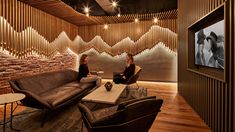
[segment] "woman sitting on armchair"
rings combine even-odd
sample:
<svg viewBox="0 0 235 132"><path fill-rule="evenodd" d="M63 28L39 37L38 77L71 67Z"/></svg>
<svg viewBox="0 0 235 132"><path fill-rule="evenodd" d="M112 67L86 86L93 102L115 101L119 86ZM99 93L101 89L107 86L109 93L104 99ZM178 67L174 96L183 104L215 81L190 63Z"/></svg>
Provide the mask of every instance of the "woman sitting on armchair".
<svg viewBox="0 0 235 132"><path fill-rule="evenodd" d="M134 62L133 55L131 54L127 54L126 59L126 66L124 72L120 74L115 74L113 80L114 83L118 84L120 83L125 84L129 79L133 74L134 76L135 70L135 64L132 62Z"/></svg>
<svg viewBox="0 0 235 132"><path fill-rule="evenodd" d="M93 75L89 72L88 63L88 55L84 54L83 54L80 59L79 72L78 77L78 81L83 82L87 82L96 81L96 85L99 86L101 85L101 77L97 76L98 75Z"/></svg>

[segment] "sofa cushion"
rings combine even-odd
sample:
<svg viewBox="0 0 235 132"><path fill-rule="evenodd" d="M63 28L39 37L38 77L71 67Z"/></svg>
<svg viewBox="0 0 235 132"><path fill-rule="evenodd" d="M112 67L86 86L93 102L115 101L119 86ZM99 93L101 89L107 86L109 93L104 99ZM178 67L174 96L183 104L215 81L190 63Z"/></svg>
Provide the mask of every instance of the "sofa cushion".
<svg viewBox="0 0 235 132"><path fill-rule="evenodd" d="M50 105L54 107L69 99L74 96L81 93L84 90L94 85L93 83L82 83L82 84L75 81L76 82L72 82L59 87L58 88L50 89L40 94L40 95L44 101L45 99Z"/></svg>
<svg viewBox="0 0 235 132"><path fill-rule="evenodd" d="M20 79L16 80L17 83L20 88L20 89L24 90L28 90L36 94L40 94L49 89L55 88L65 84L76 80L77 78L77 72L72 70L67 70L63 71L60 71L45 73L37 75L26 77L24 77Z"/></svg>

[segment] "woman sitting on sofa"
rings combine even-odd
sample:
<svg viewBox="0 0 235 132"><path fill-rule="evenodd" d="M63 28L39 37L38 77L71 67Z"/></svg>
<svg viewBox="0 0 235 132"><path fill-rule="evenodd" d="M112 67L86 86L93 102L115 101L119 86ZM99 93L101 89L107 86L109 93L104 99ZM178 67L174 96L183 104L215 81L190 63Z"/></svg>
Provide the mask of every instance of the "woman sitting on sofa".
<svg viewBox="0 0 235 132"><path fill-rule="evenodd" d="M135 64L132 62L134 62L133 55L131 54L127 54L126 59L126 66L124 72L120 74L115 74L113 79L113 83L114 82L117 84L121 83L124 84L128 81L131 76L134 75L135 69Z"/></svg>
<svg viewBox="0 0 235 132"><path fill-rule="evenodd" d="M96 81L96 85L99 86L101 85L101 77L97 76L98 75L93 75L89 72L88 63L88 55L84 54L83 54L80 59L79 72L78 77L78 81L83 82L89 82Z"/></svg>

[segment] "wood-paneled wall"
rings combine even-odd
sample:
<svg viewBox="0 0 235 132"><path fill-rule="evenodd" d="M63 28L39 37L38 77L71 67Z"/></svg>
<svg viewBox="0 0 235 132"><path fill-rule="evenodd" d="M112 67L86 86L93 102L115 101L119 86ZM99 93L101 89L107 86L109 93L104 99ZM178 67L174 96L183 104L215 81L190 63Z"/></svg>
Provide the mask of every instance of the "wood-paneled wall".
<svg viewBox="0 0 235 132"><path fill-rule="evenodd" d="M147 49L151 49L156 45L161 42L165 44L165 46L172 50L176 52L177 46L177 42L176 23L177 19L168 19L170 20L159 21L159 23L155 24L151 21L144 21L137 23L128 23L112 24L108 25L108 29L104 29L104 25L85 26L79 27L79 36L70 44L70 48L78 54L86 51L92 48L96 49L100 53L105 52L113 56L121 54L125 52L133 53L134 55L138 54Z"/></svg>
<svg viewBox="0 0 235 132"><path fill-rule="evenodd" d="M17 0L0 0L0 46L3 50L7 50L13 55L19 58L23 58L34 51L41 55L46 56L51 56L57 51L61 52L69 47L78 54L90 48L95 46L101 52L106 51L112 55L116 55L125 52L130 51L135 54L137 54L146 49L151 49L156 43L162 42L173 51L176 51L177 43L177 37L176 33L177 25L177 19L172 19L162 18L158 20L158 23L153 24L153 21L141 21L137 23L132 22L130 23L110 24L108 30L104 30L103 25L85 26L78 27L54 16L48 14L35 8L28 5ZM90 47L84 47L81 42L78 42L74 40L77 35L87 42L91 40L96 36L101 36L102 40L98 42L94 42ZM137 43L133 46L122 46L116 49L111 46L113 46L121 41L129 36L130 40L126 43ZM113 48L110 50L98 43L103 41L107 44ZM176 14L175 11L163 13L162 17L163 16L172 14ZM155 28L152 27L156 24ZM160 26L157 29L156 26ZM173 16L177 17L176 15Z"/></svg>
<svg viewBox="0 0 235 132"><path fill-rule="evenodd" d="M4 50L8 50L11 54L20 58L24 57L28 54L34 51L41 55L49 56L57 50L61 51L65 49L68 44L64 44L63 41L57 41L55 44L54 40L56 40L59 34L60 34L64 31L70 39L74 39L77 34L77 26L76 26L58 18L32 7L19 1L15 0L0 0L0 47ZM62 39L66 39L63 35ZM56 44L56 49L54 48ZM52 44L53 41L53 46Z"/></svg>
<svg viewBox="0 0 235 132"><path fill-rule="evenodd" d="M202 118L214 132L234 132L234 108L231 106L234 106L234 84L231 83L234 81L234 56L234 48L232 48L234 44L234 37L230 36L230 41L226 43L228 45L230 54L227 54L229 59L229 68L228 73L226 73L229 77L225 83L218 80L207 77L188 71L187 70L187 34L187 27L217 7L225 2L226 0L178 0L178 7L179 15L178 13L179 23L179 27L178 31L179 35L178 40L179 45L178 46L178 90L179 92L195 110ZM227 17L230 22L234 21L231 14L235 12L231 4L234 0L227 0L228 4L227 8L231 8ZM230 25L230 29L227 33L227 35L231 35L234 31L234 26Z"/></svg>
<svg viewBox="0 0 235 132"><path fill-rule="evenodd" d="M127 37L130 37L133 41L137 41L142 36L150 30L151 26L156 25L161 26L159 27L167 28L172 31L176 33L177 33L177 19L169 19L165 18L167 19L159 19L157 23L155 23L152 21L141 21L137 23L133 22L126 23L112 24L108 24L108 29L106 30L104 29L104 25L83 26L79 26L78 32L79 36L81 36L84 41L91 41L96 35L101 36L104 41L111 46L115 45L118 42Z"/></svg>

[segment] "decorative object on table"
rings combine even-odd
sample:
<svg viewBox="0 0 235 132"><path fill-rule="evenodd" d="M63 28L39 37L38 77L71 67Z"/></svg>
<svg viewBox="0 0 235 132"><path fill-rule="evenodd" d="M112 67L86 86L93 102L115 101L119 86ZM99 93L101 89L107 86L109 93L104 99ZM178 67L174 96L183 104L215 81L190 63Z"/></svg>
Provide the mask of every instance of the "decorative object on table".
<svg viewBox="0 0 235 132"><path fill-rule="evenodd" d="M104 85L107 91L111 91L113 84L110 82L106 82L105 85Z"/></svg>

